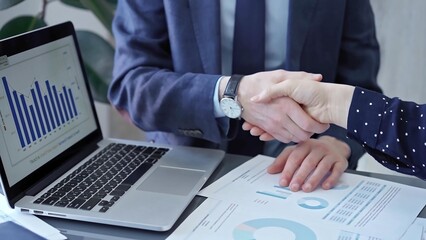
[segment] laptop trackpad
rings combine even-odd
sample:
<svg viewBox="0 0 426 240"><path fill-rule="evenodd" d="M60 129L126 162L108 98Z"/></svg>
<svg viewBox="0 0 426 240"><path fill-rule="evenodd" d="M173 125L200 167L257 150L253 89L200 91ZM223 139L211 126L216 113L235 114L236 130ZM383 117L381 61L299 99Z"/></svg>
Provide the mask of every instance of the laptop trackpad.
<svg viewBox="0 0 426 240"><path fill-rule="evenodd" d="M182 195L184 196L189 194L193 188L195 184L197 184L200 179L204 175L204 171L199 171L182 169L167 167L158 167L143 183L138 186L138 190L160 193L165 193L169 194Z"/></svg>

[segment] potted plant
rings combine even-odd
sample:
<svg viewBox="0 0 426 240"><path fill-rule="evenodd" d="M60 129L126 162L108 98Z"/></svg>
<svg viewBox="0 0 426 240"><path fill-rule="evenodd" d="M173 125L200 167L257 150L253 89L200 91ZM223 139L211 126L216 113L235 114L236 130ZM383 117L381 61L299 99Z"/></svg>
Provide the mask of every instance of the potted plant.
<svg viewBox="0 0 426 240"><path fill-rule="evenodd" d="M108 103L107 94L108 86L111 80L112 76L113 61L114 49L113 45L94 32L83 30L76 30L76 32L90 86L94 99L99 102ZM15 17L3 25L0 30L0 39L1 39L42 27L47 26L45 19L47 5L54 1L60 1L69 6L82 9L90 10L109 31L112 37L112 32L111 27L115 9L117 4L117 0L40 0L42 3L42 8L39 13L32 15L20 15ZM0 11L11 8L25 0L0 0Z"/></svg>

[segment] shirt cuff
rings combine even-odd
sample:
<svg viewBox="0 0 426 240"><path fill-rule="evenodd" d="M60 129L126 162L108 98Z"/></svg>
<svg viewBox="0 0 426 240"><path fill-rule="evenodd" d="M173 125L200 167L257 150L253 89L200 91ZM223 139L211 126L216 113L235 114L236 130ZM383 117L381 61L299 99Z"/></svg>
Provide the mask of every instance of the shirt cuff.
<svg viewBox="0 0 426 240"><path fill-rule="evenodd" d="M213 99L214 110L214 114L215 118L218 118L225 117L225 115L220 107L219 98L219 86L221 79L222 81L223 76L217 80L215 87Z"/></svg>
<svg viewBox="0 0 426 240"><path fill-rule="evenodd" d="M357 87L356 86L354 93L351 106L350 107L348 119L348 126L347 128L349 137L356 139L361 143L369 146L375 148L382 132L380 130L383 114L386 114L385 109L386 102L390 99L379 93Z"/></svg>

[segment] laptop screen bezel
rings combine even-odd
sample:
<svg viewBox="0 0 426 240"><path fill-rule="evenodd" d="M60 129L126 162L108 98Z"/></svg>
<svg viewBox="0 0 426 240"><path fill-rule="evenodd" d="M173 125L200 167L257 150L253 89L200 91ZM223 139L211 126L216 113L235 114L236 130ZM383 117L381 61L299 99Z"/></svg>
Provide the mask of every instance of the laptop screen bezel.
<svg viewBox="0 0 426 240"><path fill-rule="evenodd" d="M0 175L2 182L3 191L5 194L11 207L21 198L36 184L43 182L43 185L49 185L55 178L49 178L49 174L59 175L68 170L80 161L83 158L76 158L76 152L91 152L84 149L93 149L97 147L97 143L103 138L91 91L88 91L91 107L96 123L96 129L62 153L57 156L12 186L9 184L0 155ZM90 89L88 79L84 67L74 27L70 21L55 25L42 28L16 36L2 40L0 40L0 56L10 56L66 37L72 36L75 45L79 63L87 89Z"/></svg>

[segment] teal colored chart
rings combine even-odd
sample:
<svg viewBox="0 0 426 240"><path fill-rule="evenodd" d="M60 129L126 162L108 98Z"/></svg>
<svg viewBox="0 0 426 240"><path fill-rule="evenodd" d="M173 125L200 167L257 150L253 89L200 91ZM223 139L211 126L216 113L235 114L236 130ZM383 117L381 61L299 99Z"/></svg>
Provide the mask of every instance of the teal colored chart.
<svg viewBox="0 0 426 240"><path fill-rule="evenodd" d="M335 186L331 189L334 190L344 190L350 187L349 186L348 184L339 184Z"/></svg>
<svg viewBox="0 0 426 240"><path fill-rule="evenodd" d="M264 195L277 198L282 199L286 199L292 194L290 193L278 191L273 192L267 191L256 191L257 195L258 194Z"/></svg>
<svg viewBox="0 0 426 240"><path fill-rule="evenodd" d="M322 209L328 207L329 203L324 199L315 197L305 197L298 200L298 205L304 208L309 209Z"/></svg>
<svg viewBox="0 0 426 240"><path fill-rule="evenodd" d="M234 229L233 234L234 240L255 240L254 235L256 231L262 228L270 227L274 227L283 228L288 230L292 232L295 236L295 240L316 240L317 238L315 233L308 227L304 225L294 221L284 219L276 218L264 218L260 219L256 219L245 222L239 225Z"/></svg>

